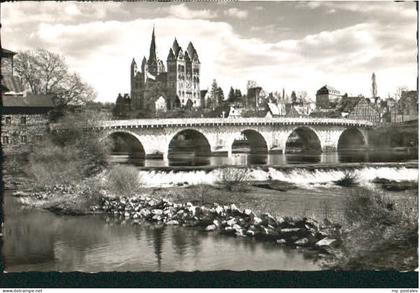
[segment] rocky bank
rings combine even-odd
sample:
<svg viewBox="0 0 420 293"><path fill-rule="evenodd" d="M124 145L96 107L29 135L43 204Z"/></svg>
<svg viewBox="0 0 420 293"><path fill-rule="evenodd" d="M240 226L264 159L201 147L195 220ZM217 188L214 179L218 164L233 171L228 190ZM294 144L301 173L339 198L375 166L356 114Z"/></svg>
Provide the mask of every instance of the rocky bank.
<svg viewBox="0 0 420 293"><path fill-rule="evenodd" d="M196 206L189 202L182 204L178 204L164 199L158 200L145 196L135 196L137 197L104 198L101 205L91 207L93 212L101 211L131 220L133 224L140 224L144 221L160 224L195 227L208 232L217 232L238 237L251 237L274 242L283 245L313 249L328 253L329 248L338 246L340 242L340 226L332 224L327 219L322 224L312 219L304 218L298 219L278 217L274 217L267 213L257 215L249 209L240 210L233 204L224 206L214 203L212 207Z"/></svg>

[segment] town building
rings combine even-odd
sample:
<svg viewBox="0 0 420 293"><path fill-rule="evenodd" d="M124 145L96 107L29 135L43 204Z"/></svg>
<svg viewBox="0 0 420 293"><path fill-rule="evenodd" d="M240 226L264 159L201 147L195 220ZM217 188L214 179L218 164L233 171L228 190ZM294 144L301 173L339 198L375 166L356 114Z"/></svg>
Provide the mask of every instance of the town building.
<svg viewBox="0 0 420 293"><path fill-rule="evenodd" d="M28 152L34 144L42 141L48 130L49 120L48 112L54 108L54 95L35 95L25 90L19 78L13 74L13 58L16 53L5 49L1 49L1 75L1 96L2 100L1 115L1 140L3 153L6 155L16 153Z"/></svg>
<svg viewBox="0 0 420 293"><path fill-rule="evenodd" d="M408 121L417 120L418 118L418 96L417 91L413 90L414 91L402 91L401 93L401 97L398 103L401 111L402 119L400 119L404 122Z"/></svg>
<svg viewBox="0 0 420 293"><path fill-rule="evenodd" d="M144 57L139 68L136 62L133 58L130 68L130 72L131 92L130 92L132 107L137 110L147 110L155 101L161 97L165 99L167 110L189 107L196 108L201 107L200 82L200 61L196 50L191 41L185 52L175 39L172 46L169 51L166 61L166 69L164 62L157 56L155 30L153 29L149 53L149 58Z"/></svg>
<svg viewBox="0 0 420 293"><path fill-rule="evenodd" d="M127 118L131 110L131 98L127 93L123 96L120 92L117 97L113 113L115 117L123 118Z"/></svg>
<svg viewBox="0 0 420 293"><path fill-rule="evenodd" d="M319 89L316 94L316 104L317 108L324 109L328 109L336 107L336 105L340 103L342 96L339 91L332 87L327 85L325 85Z"/></svg>
<svg viewBox="0 0 420 293"><path fill-rule="evenodd" d="M53 95L36 95L28 94L23 96L3 94L2 99L3 105L1 111L1 141L4 154L13 153L17 153L28 152L34 144L42 142L48 130L49 120L48 112L54 108L53 99Z"/></svg>
<svg viewBox="0 0 420 293"><path fill-rule="evenodd" d="M345 118L357 120L363 120L370 121L375 124L379 124L381 121L381 113L376 105L370 101L370 99L360 96L355 97L345 96L342 100L338 109L341 113L341 116Z"/></svg>

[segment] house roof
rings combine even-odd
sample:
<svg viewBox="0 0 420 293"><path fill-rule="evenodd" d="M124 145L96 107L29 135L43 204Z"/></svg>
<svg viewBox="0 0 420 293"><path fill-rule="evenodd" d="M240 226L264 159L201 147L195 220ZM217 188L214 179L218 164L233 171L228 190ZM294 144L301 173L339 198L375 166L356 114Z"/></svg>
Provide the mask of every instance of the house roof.
<svg viewBox="0 0 420 293"><path fill-rule="evenodd" d="M343 97L340 104L339 108L341 112L351 112L354 108L359 102L360 100L364 98L365 97L359 96L355 96L357 97Z"/></svg>
<svg viewBox="0 0 420 293"><path fill-rule="evenodd" d="M13 57L16 53L17 55L17 53L7 49L1 48L1 57Z"/></svg>
<svg viewBox="0 0 420 293"><path fill-rule="evenodd" d="M341 93L338 90L330 86L326 85L325 85L319 89L316 94L318 95L321 94L335 94L339 95Z"/></svg>
<svg viewBox="0 0 420 293"><path fill-rule="evenodd" d="M25 97L24 96L8 95L3 95L2 98L2 104L4 108L9 107L17 107L42 108L53 108L54 106L54 101L53 103L54 96L52 95L37 95L29 94Z"/></svg>
<svg viewBox="0 0 420 293"><path fill-rule="evenodd" d="M276 116L280 115L280 110L277 104L269 102L270 103L267 103L269 110L270 111L272 115L278 115Z"/></svg>

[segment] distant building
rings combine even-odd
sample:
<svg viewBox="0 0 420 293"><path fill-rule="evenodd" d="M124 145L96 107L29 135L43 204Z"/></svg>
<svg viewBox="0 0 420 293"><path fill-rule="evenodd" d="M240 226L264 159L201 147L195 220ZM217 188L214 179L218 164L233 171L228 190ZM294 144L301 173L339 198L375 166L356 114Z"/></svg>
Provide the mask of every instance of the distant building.
<svg viewBox="0 0 420 293"><path fill-rule="evenodd" d="M169 50L166 62L167 70L163 61L157 57L157 53L155 39L155 33L153 29L150 47L149 58L144 57L139 69L137 64L133 58L130 69L131 83L131 90L132 108L140 110L146 109L146 105L150 105L150 100L155 100L162 96L166 99L167 109L175 109L191 105L195 108L201 107L200 83L200 63L197 52L192 43L190 42L185 52L180 46L175 38L172 46Z"/></svg>
<svg viewBox="0 0 420 293"><path fill-rule="evenodd" d="M371 103L369 99L362 96L357 97L343 97L343 100L341 101L341 105L339 110L341 111L343 117L351 119L360 120L365 120L373 122L375 124L381 123L381 114L378 108L375 104Z"/></svg>
<svg viewBox="0 0 420 293"><path fill-rule="evenodd" d="M163 95L158 97L154 97L149 100L146 106L146 110L151 111L149 112L154 113L156 114L160 112L165 112L167 111L167 107L166 100ZM188 106L189 105L185 106L188 107Z"/></svg>
<svg viewBox="0 0 420 293"><path fill-rule="evenodd" d="M117 117L127 117L132 108L131 107L131 98L128 94L124 94L124 96L121 95L121 92L117 97L114 110L114 115Z"/></svg>
<svg viewBox="0 0 420 293"><path fill-rule="evenodd" d="M242 117L242 111L243 109L239 107L231 106L230 107L228 117L231 118L235 118Z"/></svg>
<svg viewBox="0 0 420 293"><path fill-rule="evenodd" d="M245 108L250 109L258 110L259 108L263 107L265 100L264 102L264 98L262 95L263 92L262 87L254 87L248 89L245 101Z"/></svg>
<svg viewBox="0 0 420 293"><path fill-rule="evenodd" d="M316 104L317 108L324 109L334 108L341 100L342 97L339 91L330 86L326 85L325 85L318 90L316 94Z"/></svg>
<svg viewBox="0 0 420 293"><path fill-rule="evenodd" d="M401 93L401 97L398 103L401 110L402 116L402 120L403 122L407 121L416 120L418 119L418 96L417 91L404 91Z"/></svg>

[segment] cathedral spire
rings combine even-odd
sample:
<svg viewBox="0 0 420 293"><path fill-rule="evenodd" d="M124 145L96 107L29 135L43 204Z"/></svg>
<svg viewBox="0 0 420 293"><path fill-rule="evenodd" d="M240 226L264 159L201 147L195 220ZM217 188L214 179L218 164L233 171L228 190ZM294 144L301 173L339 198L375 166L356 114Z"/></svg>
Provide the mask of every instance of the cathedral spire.
<svg viewBox="0 0 420 293"><path fill-rule="evenodd" d="M149 57L149 61L151 62L156 61L156 52L155 35L155 28L153 25L152 38L150 48Z"/></svg>

